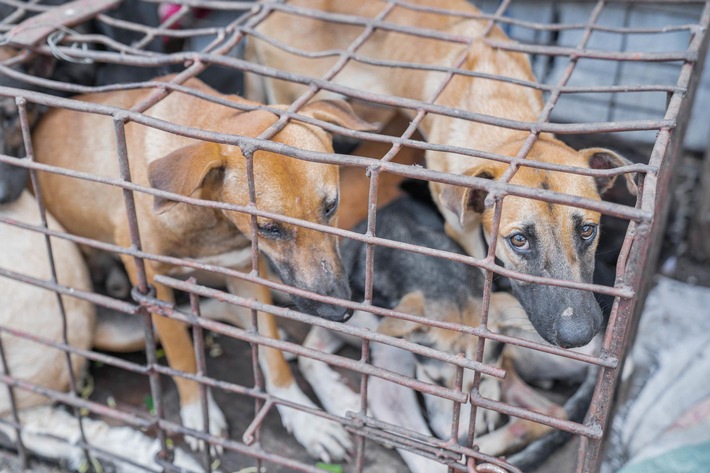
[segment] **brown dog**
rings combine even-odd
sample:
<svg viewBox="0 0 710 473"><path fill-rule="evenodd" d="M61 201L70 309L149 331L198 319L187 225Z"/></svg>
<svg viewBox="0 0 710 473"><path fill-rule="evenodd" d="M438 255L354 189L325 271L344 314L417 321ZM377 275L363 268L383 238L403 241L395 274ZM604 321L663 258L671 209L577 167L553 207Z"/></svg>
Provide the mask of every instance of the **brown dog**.
<svg viewBox="0 0 710 473"><path fill-rule="evenodd" d="M249 201L244 158L239 147L193 140L130 122L125 127L132 180L139 184L183 195L245 206ZM250 215L182 204L136 192L135 199L143 249L154 254L193 258L210 257L249 246ZM337 224L339 176L337 166L302 161L271 152L258 151L253 155L257 208L320 224ZM259 247L274 264L282 280L291 285L330 296L349 299L350 293L334 236L259 217ZM33 136L37 161L102 176L117 176L116 147L111 117L54 109L40 123ZM40 181L49 209L71 233L129 247L131 243L121 189L43 172ZM274 114L261 110L242 112L175 91L145 113L153 117L200 129L256 137L278 119ZM313 455L326 459L343 457L350 445L346 432L339 425L309 415L306 422L301 411L279 408L284 424ZM153 319L171 367L191 374L196 371L194 351L185 325L154 314ZM298 387L281 352L262 348L260 358L269 393L298 403L314 406ZM293 121L274 137L272 141L319 152L332 152L331 139L321 128ZM300 114L352 128L365 130L371 126L357 118L346 104L325 101L308 104ZM176 376L184 425L201 430L202 420L197 383ZM129 109L148 95L147 89L80 96L78 100ZM347 317L345 308L301 298L294 298L300 309L335 321ZM210 432L225 435L226 422L210 395ZM239 97L221 95L196 79L185 83L190 88L237 103L256 105ZM263 287L240 284L241 295L271 302L269 291ZM146 270L150 283L156 274L165 274L176 268L147 259ZM260 313L260 332L277 338L275 322L271 314ZM132 257L121 256L133 283L137 281L135 262ZM164 301L174 300L169 288L156 285L157 296Z"/></svg>
<svg viewBox="0 0 710 473"><path fill-rule="evenodd" d="M422 6L469 14L480 14L477 9L464 0L412 0L393 7L382 21L423 30L431 30L473 39L471 45L405 34L380 28L356 51L359 56L371 59L451 67L462 53L466 54L462 69L531 82L535 80L527 56L494 47L489 41L510 42L498 26L488 30L489 20L466 19L459 16L424 12L415 7ZM504 202L495 254L506 267L526 274L588 283L592 280L600 214L594 211L516 197L507 197ZM537 331L548 342L565 347L586 345L601 328L602 314L592 292L528 283L513 280L513 290ZM436 104L495 117L533 123L540 118L543 106L541 93L536 89L489 79L455 75L436 100ZM484 257L486 240L490 243L493 209L484 207L485 191L431 182L432 196L446 219L448 233L473 256ZM443 72L376 66L352 59L333 81L339 84L373 93L431 101L444 76ZM308 18L300 12L297 16L276 10L259 27L260 33L291 47L310 52L345 50L363 31L364 27ZM429 113L419 129L430 143L462 146L512 157L516 156L531 133ZM627 160L609 150L598 148L575 151L548 133L541 133L527 155L528 160L594 169L611 169L628 164ZM615 178L583 176L522 166L511 180L512 184L564 193L597 201ZM250 38L248 53L252 59L276 68L321 78L340 57L336 55L308 58L291 54L256 38ZM427 168L485 179L499 179L507 169L507 164L467 156L426 151ZM312 0L292 0L287 4L324 12L374 18L387 6L383 3ZM268 79L261 81L252 76L247 83L271 101L288 104L304 91L304 85ZM628 188L635 193L635 184L627 173ZM401 110L412 117L413 110Z"/></svg>

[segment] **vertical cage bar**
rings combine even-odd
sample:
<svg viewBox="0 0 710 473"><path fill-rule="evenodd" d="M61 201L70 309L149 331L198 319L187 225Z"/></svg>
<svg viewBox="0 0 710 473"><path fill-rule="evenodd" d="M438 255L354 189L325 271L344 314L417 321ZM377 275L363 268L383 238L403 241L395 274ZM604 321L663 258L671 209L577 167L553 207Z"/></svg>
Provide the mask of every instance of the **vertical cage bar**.
<svg viewBox="0 0 710 473"><path fill-rule="evenodd" d="M201 325L197 323L193 325L193 339L194 351L197 363L196 376L207 376L207 370L204 347L204 333ZM208 389L203 383L199 383L200 400L203 422L203 431L210 434L209 421ZM204 469L207 473L212 471L211 447L210 443L202 443L202 457ZM191 311L191 316L197 321L201 316L199 296L191 292L189 296ZM187 281L191 284L196 284L195 278L191 278Z"/></svg>
<svg viewBox="0 0 710 473"><path fill-rule="evenodd" d="M149 283L143 258L136 256L134 260L136 272L136 285L132 293L135 300L140 303L138 314L143 317L146 346L146 362L149 372L148 378L156 416L159 420L164 418L163 400L159 373L154 369L158 364L157 350L151 312L141 300L145 297L155 296L155 290ZM126 141L125 126L128 118L119 112L113 119L120 178L126 182L131 182L131 174ZM135 201L133 191L123 188L123 196L130 238L131 250L142 251ZM164 429L158 425L158 437L160 445L159 457L164 460L170 458L170 453L167 446L167 438Z"/></svg>
<svg viewBox="0 0 710 473"><path fill-rule="evenodd" d="M26 99L17 97L16 101L18 108L26 157L30 161L34 161L34 151L26 105ZM30 177L35 196L42 227L46 229L49 228L43 196L36 170L30 169ZM52 244L49 235L44 234L46 254L50 271L50 279L52 283L58 284L58 279ZM62 296L57 292L55 294L61 322L61 341L68 345L68 327L64 302ZM79 395L77 391L78 387L76 376L73 367L70 353L65 350L64 355L70 386L70 395L75 398ZM79 409L71 409L78 424L80 437L82 445L88 445L82 420L83 415ZM83 446L82 451L91 469L95 469L87 448Z"/></svg>
<svg viewBox="0 0 710 473"><path fill-rule="evenodd" d="M635 331L652 280L641 268L655 267L660 250L663 232L668 215L670 199L661 197L667 195L673 179L672 171L682 150L683 140L708 48L709 39L707 31L710 20L710 3L706 3L701 14L700 27L693 32L688 50L697 52L697 60L684 62L677 85L686 92L674 92L665 115L677 121L675 128L661 130L656 140L650 163L659 166L659 172L646 174L641 205L654 212L653 224L642 224L635 227L636 236L631 244L624 279L625 284L638 289L634 299L615 300L617 318L611 321L602 347L602 356L614 356L620 361L617 369L602 367L586 423L602 426L606 432L611 417L613 393L618 375L623 369L624 360L630 344L629 335ZM591 439L587 442L584 460L578 471L590 473L600 470L600 455L604 439L596 440Z"/></svg>

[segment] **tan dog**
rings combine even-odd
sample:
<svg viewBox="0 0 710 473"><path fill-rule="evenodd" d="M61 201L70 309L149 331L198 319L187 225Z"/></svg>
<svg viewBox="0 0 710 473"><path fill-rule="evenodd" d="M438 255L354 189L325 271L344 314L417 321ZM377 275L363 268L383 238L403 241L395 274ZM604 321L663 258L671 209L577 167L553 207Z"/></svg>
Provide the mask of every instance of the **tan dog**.
<svg viewBox="0 0 710 473"><path fill-rule="evenodd" d="M506 267L526 274L591 283L600 217L599 212L509 196L504 203L495 254ZM466 52L463 69L527 81L535 81L527 56L492 47L486 40L510 41L498 26L488 31L489 20L463 19L457 16L422 12L398 3L385 17L384 22L476 39L466 51L466 45L379 29L358 49L357 54L372 59L444 66L453 66L458 56ZM601 327L602 313L591 292L526 283L513 280L513 290L539 334L548 342L565 347L581 346L588 343ZM543 106L541 93L535 89L493 80L456 75L436 100L436 104L486 115L525 122L537 122ZM484 207L486 192L431 182L432 196L446 219L448 233L472 255L484 258L486 240L490 241L493 209ZM445 74L441 72L373 66L351 59L333 82L372 93L431 101ZM363 31L363 27L313 19L276 10L258 27L259 32L291 47L310 52L345 50ZM419 128L428 142L460 146L515 157L531 133L429 113ZM526 156L528 160L597 169L608 169L626 165L628 161L611 151L599 148L575 151L548 133L542 133ZM595 200L613 183L614 178L585 176L521 167L512 180L512 184L564 193ZM251 59L279 69L321 78L338 59L337 55L314 59L293 55L263 41L250 37L248 52ZM508 165L483 159L446 153L426 151L427 168L485 179L499 179ZM325 12L375 18L385 7L385 3L313 0L292 0L287 4ZM249 83L253 90L264 93L271 102L290 103L305 90L303 85L251 76ZM410 4L472 14L480 12L464 0L410 0ZM635 185L627 173L629 189L634 193ZM413 110L401 110L412 117Z"/></svg>
<svg viewBox="0 0 710 473"><path fill-rule="evenodd" d="M181 137L130 122L126 126L127 147L133 181L141 185L230 204L246 205L249 201L244 158L239 148ZM151 253L192 258L207 257L249 247L250 215L188 205L136 192L135 199L143 249ZM302 161L278 154L258 150L254 155L256 202L259 209L322 224L336 224L338 199L338 167ZM259 247L274 264L282 280L291 285L330 296L349 299L350 293L334 236L259 217ZM54 109L41 122L33 135L37 161L102 176L117 176L117 156L112 120L107 117ZM121 189L43 172L40 179L43 191L50 196L48 207L69 232L124 246L131 245ZM150 116L195 128L256 137L278 119L274 114L259 110L244 113L175 91L146 113ZM283 423L313 455L326 459L343 457L351 444L345 430L337 424L280 406ZM191 374L197 370L191 340L184 324L156 315L153 319L171 367ZM313 403L300 391L280 351L260 348L267 390L276 396L313 407ZM272 141L319 152L333 152L329 136L320 128L294 121L274 137ZM303 108L302 114L355 129L366 129L370 126L357 118L346 104L316 102ZM202 420L197 383L176 377L184 425L201 430ZM79 100L129 109L148 95L147 89L78 96ZM293 298L302 310L335 320L343 320L347 315L345 308L301 298ZM226 421L210 395L210 432L225 435ZM196 79L186 82L187 87L237 103L256 105L236 96L222 96ZM271 302L269 291L265 287L240 284L241 295ZM176 268L150 260L145 263L149 281ZM259 331L271 337L277 337L276 323L270 314L260 314ZM132 257L121 256L132 282L136 284L136 267ZM170 289L156 285L158 298L173 301Z"/></svg>
<svg viewBox="0 0 710 473"><path fill-rule="evenodd" d="M75 444L80 435L76 418L64 410L51 405L48 398L25 389L14 389L14 395L23 429L22 440L28 450L45 458L66 460L72 470L81 471L82 461L86 467L83 450ZM64 329L57 295L51 291L27 283L23 283L2 277L0 281L0 325L5 329L19 330L52 342L62 342ZM70 389L70 379L66 356L60 350L4 332L2 336L4 358L12 377L55 392L64 393ZM110 426L102 421L85 417L82 422L88 443L121 458L130 453L130 463L114 463L117 472L162 471L154 458L160 447L158 442L131 428ZM0 270L7 270L41 280L51 280L51 272L43 234L0 223ZM91 283L87 268L76 245L66 240L52 237L51 241L58 284L79 291L91 292ZM66 319L67 344L79 349L90 349L93 343L95 310L93 304L75 297L61 295ZM37 204L29 192L25 191L14 203L0 205L0 216L31 225L42 225ZM177 466L197 472L201 466L182 450L177 449L175 459ZM10 418L11 401L4 386L0 391L0 417ZM72 370L77 381L82 377L86 362L85 358L72 354ZM1 423L0 430L13 441L17 433L9 424ZM64 231L50 214L47 219L50 229Z"/></svg>

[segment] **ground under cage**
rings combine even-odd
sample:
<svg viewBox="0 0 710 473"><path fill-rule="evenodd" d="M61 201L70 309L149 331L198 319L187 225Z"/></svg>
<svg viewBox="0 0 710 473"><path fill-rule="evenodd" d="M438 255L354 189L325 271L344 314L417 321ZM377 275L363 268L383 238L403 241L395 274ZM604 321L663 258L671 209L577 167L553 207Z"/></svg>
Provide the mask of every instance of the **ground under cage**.
<svg viewBox="0 0 710 473"><path fill-rule="evenodd" d="M484 2L480 11L463 1L380 0L372 2L155 0L0 1L0 94L2 110L0 231L3 236L1 333L2 429L23 466L34 456L61 459L71 469L250 471L415 471L530 472L570 436L578 438L577 472L597 472L620 373L658 257L674 177L708 45L709 2ZM556 372L549 379L520 379L535 360ZM119 441L105 433L127 425L141 440ZM597 350L569 349L587 342L601 329ZM610 150L614 145L637 150L627 160ZM240 94L271 105L263 105L225 94ZM65 410L41 410L51 401ZM395 281L416 289L403 294ZM566 162L555 153L586 161ZM457 285L450 277L478 283Z"/></svg>

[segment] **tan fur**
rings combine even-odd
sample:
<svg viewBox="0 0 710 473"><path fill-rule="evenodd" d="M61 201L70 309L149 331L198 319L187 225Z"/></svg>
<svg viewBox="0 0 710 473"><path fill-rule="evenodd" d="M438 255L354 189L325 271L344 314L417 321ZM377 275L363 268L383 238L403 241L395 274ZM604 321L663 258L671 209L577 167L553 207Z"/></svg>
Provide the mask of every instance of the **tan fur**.
<svg viewBox="0 0 710 473"><path fill-rule="evenodd" d="M552 402L530 387L517 373L514 366L515 357L524 356L524 350L511 346L506 346L499 360L492 359L490 353L495 342L487 341L483 362L497 365L505 370L507 376L500 384L500 395L502 400L510 404L561 419L568 418L564 408ZM478 345L478 338L453 331L432 327L416 322L389 317L382 320L377 328L377 332L396 337L401 337L452 353L463 353L472 358ZM477 444L483 453L496 456L514 452L554 430L552 427L519 418L512 418L509 422L483 435L487 426L477 421ZM463 311L426 300L421 292L413 292L404 296L395 310L423 317L429 315L437 320L463 324L475 327L480 324L480 301L472 299ZM500 322L508 324L517 312L524 318L524 312L515 298L507 292L492 293L488 327L498 331ZM440 379L445 387L455 388L455 370L449 365L423 366L423 374L431 380ZM497 386L498 381L484 376L480 388L482 396L491 398L487 392L493 384ZM473 386L473 375L467 369L464 373L463 389L470 392ZM429 399L442 410L428 413L431 421L448 406L437 399ZM494 411L479 410L490 414ZM489 420L498 421L496 416ZM465 424L461 431L466 430Z"/></svg>
<svg viewBox="0 0 710 473"><path fill-rule="evenodd" d="M536 122L542 109L542 96L539 91L518 85L456 75L437 100L437 104L507 119ZM419 128L428 142L462 146L515 157L529 132L513 130L429 113ZM426 101L431 100L445 73L369 66L351 60L333 81L359 90ZM258 27L261 33L296 48L311 52L347 48L363 28L274 12ZM379 30L374 33L358 51L359 55L374 59L445 65L450 65L465 48L463 44ZM493 48L482 40L472 42L462 68L484 73L535 82L527 55ZM489 22L485 20L463 20L455 16L420 12L396 5L386 17L387 22L473 38L483 37ZM280 69L321 78L339 57L308 59L284 52L266 43L250 38L247 54L252 59ZM484 258L484 247L479 234L480 217L464 209L452 209L442 204L439 196L449 186L431 182L432 196L446 218L448 233L474 256ZM565 188L558 190L591 199L600 199L593 178L571 174L557 175L542 171L528 173L520 171L513 180L515 184L539 188L544 177L551 181L565 180ZM588 154L571 149L549 134L542 134L528 155L528 159L589 168ZM289 0L290 4L312 9L373 19L386 5L382 2L351 2L343 0ZM469 173L478 166L490 165L491 161L466 156L426 151L427 168L457 174ZM290 103L305 90L305 86L266 78L262 88L269 100ZM463 0L412 0L408 3L476 14L479 10ZM510 204L504 206L503 220L513 222L530 213L529 207ZM498 41L510 41L496 25L486 37ZM516 264L503 251L499 256L509 267ZM598 223L598 214L588 213L591 222ZM535 212L541 218L555 222L551 216ZM250 83L258 82L252 76Z"/></svg>
<svg viewBox="0 0 710 473"><path fill-rule="evenodd" d="M132 178L135 183L185 195L240 205L249 204L245 159L238 147L197 141L129 122L125 128ZM143 250L157 254L193 258L208 257L247 247L251 232L250 215L181 204L135 192L138 222ZM337 166L301 161L272 152L256 151L253 159L257 205L259 209L319 223L337 224L337 214L324 222L323 201L337 199L339 175ZM65 110L51 110L37 127L33 137L37 161L106 177L119 177L113 124L110 118ZM118 188L41 172L40 185L49 198L47 206L71 233L127 247L131 245L122 191ZM145 113L149 116L200 129L256 137L278 119L274 114L260 110L244 113L185 94L174 92ZM315 288L322 274L340 267L336 237L319 232L282 224L294 237L288 241L260 238L258 247L276 263L286 260L300 269L299 280ZM155 315L153 319L171 367L190 373L197 371L191 340L184 324ZM320 128L300 122L292 122L271 140L311 151L332 152L329 136ZM347 106L317 101L304 107L300 113L351 128L366 129L369 125L358 119ZM149 90L132 90L76 97L81 101L111 105L128 109L146 97ZM295 384L292 375L280 352L269 350L267 384L283 387ZM198 384L181 378L175 378L183 408L199 398ZM185 85L201 92L237 103L256 105L239 97L221 95L194 78ZM146 274L151 284L156 274L165 274L176 268L146 259ZM261 314L260 331L274 338L278 336L272 314ZM122 257L131 281L138 282L134 258ZM172 292L167 288L156 284L158 298L172 303ZM263 302L272 302L267 291L261 291L259 296ZM257 218L260 225L269 219Z"/></svg>
<svg viewBox="0 0 710 473"><path fill-rule="evenodd" d="M57 295L51 291L2 277L0 281L0 325L34 334L55 342L62 342L62 320ZM3 333L2 338L4 354L11 376L60 392L66 392L70 386L69 373L65 357L61 351L24 339ZM28 276L44 280L51 280L51 272L43 234L0 223L0 267ZM66 240L52 238L51 241L59 284L84 291L91 291L91 284L87 270L76 245ZM95 310L92 304L74 297L61 296L66 315L68 342L70 346L82 349L90 349L93 333ZM0 206L0 214L24 223L42 225L36 202L26 190L15 203ZM15 397L19 409L48 403L47 398L28 391L18 390ZM0 389L0 415L8 415L11 407L7 389ZM73 355L72 367L78 379L82 373L86 359ZM49 216L49 227L55 230L63 230L53 217Z"/></svg>
<svg viewBox="0 0 710 473"><path fill-rule="evenodd" d="M87 462L83 451L76 443L81 434L77 420L72 414L53 405L49 398L25 389L14 388L14 397L22 429L22 443L28 451L42 458L66 462L71 471L80 471ZM7 329L16 329L55 342L63 342L62 318L57 296L54 292L26 283L0 278L0 326ZM66 355L60 350L3 332L2 339L4 357L12 377L60 393L68 393L71 387ZM83 432L92 445L113 455L110 461L115 472L124 473L162 470L154 460L160 447L158 442L131 428L107 425L103 420L84 417L82 421ZM0 223L0 268L43 280L51 280L50 266L44 236L40 233ZM59 284L80 291L91 292L91 285L88 269L77 246L68 240L51 238L52 251ZM66 317L67 342L70 347L85 350L91 349L94 332L95 306L91 303L74 297L61 295ZM25 191L15 202L0 206L0 215L27 224L42 226L37 203L29 192ZM175 450L175 465L188 471L198 471L201 466L180 448ZM7 388L3 387L0 391L0 417L10 418L11 406ZM86 359L72 354L72 367L77 383L83 379ZM16 442L16 430L9 424L1 424L0 431L12 442ZM53 217L47 213L49 227L53 230L65 231ZM129 454L131 464L122 462Z"/></svg>
<svg viewBox="0 0 710 473"><path fill-rule="evenodd" d="M512 417L506 425L488 434L477 439L477 444L481 451L495 456L518 451L535 440L555 430L553 427L520 418ZM513 405L525 408L538 413L561 419L567 419L567 414L563 407L554 403L533 389L519 377L514 368L513 361L504 354L501 363L507 374L506 378L502 383L502 400Z"/></svg>

